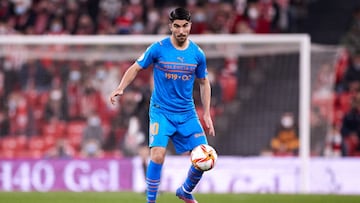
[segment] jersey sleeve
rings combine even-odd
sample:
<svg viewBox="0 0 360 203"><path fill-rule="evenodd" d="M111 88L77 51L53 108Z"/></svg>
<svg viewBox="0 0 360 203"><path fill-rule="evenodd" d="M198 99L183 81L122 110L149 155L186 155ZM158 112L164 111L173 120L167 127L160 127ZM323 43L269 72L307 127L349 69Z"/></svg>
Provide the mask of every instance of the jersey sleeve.
<svg viewBox="0 0 360 203"><path fill-rule="evenodd" d="M136 61L140 66L144 69L148 68L154 62L156 58L156 51L157 43L154 43L148 47L145 51Z"/></svg>
<svg viewBox="0 0 360 203"><path fill-rule="evenodd" d="M197 53L198 66L196 70L196 77L199 78L205 78L207 75L207 69L206 58L205 54L201 48L199 47L198 46L196 54Z"/></svg>

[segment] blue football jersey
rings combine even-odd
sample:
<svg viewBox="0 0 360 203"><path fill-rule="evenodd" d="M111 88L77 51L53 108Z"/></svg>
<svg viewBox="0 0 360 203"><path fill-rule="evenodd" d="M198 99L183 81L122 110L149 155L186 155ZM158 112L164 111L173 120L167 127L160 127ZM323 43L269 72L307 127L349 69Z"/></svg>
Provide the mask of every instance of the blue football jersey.
<svg viewBox="0 0 360 203"><path fill-rule="evenodd" d="M173 46L169 37L154 43L137 59L137 63L143 68L148 68L152 63L153 67L154 87L151 98L151 106L156 106L167 111L174 112L183 112L195 109L193 98L193 85L196 78L205 78L207 74L205 53L204 53L199 46L190 40L189 46L184 50L177 49Z"/></svg>

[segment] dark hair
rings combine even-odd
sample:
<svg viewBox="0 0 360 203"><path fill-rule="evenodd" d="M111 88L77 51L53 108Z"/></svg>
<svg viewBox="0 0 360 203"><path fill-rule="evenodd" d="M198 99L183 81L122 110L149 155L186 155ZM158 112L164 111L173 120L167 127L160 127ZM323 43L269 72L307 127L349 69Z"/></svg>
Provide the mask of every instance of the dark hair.
<svg viewBox="0 0 360 203"><path fill-rule="evenodd" d="M169 20L172 22L176 20L184 20L191 21L191 15L189 11L183 8L177 8L172 11L171 12L169 16Z"/></svg>

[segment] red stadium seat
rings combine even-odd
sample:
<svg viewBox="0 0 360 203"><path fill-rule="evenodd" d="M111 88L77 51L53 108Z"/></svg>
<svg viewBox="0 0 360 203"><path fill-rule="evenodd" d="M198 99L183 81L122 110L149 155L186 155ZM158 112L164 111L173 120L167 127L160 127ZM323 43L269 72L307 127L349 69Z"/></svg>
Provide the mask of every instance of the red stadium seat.
<svg viewBox="0 0 360 203"><path fill-rule="evenodd" d="M63 122L57 121L53 121L55 122L48 122L43 125L42 130L42 134L45 136L51 136L55 138L60 137L65 135L66 127L65 123Z"/></svg>
<svg viewBox="0 0 360 203"><path fill-rule="evenodd" d="M40 136L33 136L35 137L31 137L28 141L28 149L31 150L44 150L46 145L45 146L45 142L44 137Z"/></svg>
<svg viewBox="0 0 360 203"><path fill-rule="evenodd" d="M17 143L17 138L14 136L7 136L9 137L5 137L1 139L1 149L4 150L15 150L17 149L18 141Z"/></svg>
<svg viewBox="0 0 360 203"><path fill-rule="evenodd" d="M16 151L14 150L6 149L2 149L0 152L0 158L6 158L11 159L16 157Z"/></svg>
<svg viewBox="0 0 360 203"><path fill-rule="evenodd" d="M84 129L86 125L86 122L84 121L71 121L69 122L68 123L66 128L67 136L69 137L75 135L82 135Z"/></svg>
<svg viewBox="0 0 360 203"><path fill-rule="evenodd" d="M17 136L16 139L17 144L16 149L17 150L21 150L26 149L28 145L27 146L28 142L28 138L24 135L20 136Z"/></svg>
<svg viewBox="0 0 360 203"><path fill-rule="evenodd" d="M57 139L58 138L50 135L43 135L44 142L45 144L45 148L46 150L49 149L55 145Z"/></svg>
<svg viewBox="0 0 360 203"><path fill-rule="evenodd" d="M46 146L45 137L41 136L33 136L35 137L31 137L28 141L28 150L26 153L26 157L33 158L39 158L43 157L46 149L47 149Z"/></svg>
<svg viewBox="0 0 360 203"><path fill-rule="evenodd" d="M86 125L86 122L82 121L72 121L68 123L67 128L67 137L71 146L72 146L77 150L81 149L80 148L81 141L82 139L83 131Z"/></svg>
<svg viewBox="0 0 360 203"><path fill-rule="evenodd" d="M28 138L25 136L22 135L18 136L13 136L7 137L1 140L1 149L0 157L7 158L14 158L25 157L25 154L27 154L23 151L26 151L28 146Z"/></svg>

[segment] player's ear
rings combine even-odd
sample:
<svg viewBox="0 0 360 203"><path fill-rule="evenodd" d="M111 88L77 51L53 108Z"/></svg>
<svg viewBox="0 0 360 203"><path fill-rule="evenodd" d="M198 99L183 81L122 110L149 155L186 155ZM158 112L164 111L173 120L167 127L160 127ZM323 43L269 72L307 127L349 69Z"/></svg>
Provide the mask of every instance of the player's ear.
<svg viewBox="0 0 360 203"><path fill-rule="evenodd" d="M169 29L172 33L172 23L169 23L168 25L169 27Z"/></svg>

